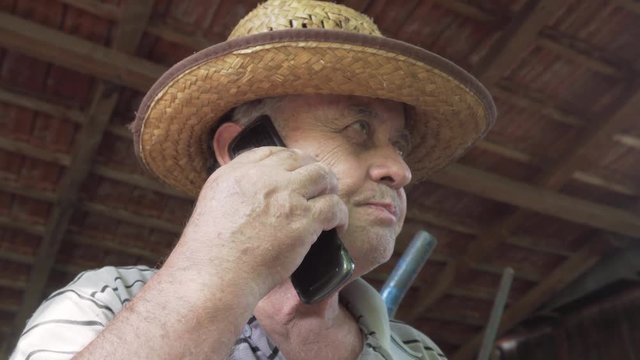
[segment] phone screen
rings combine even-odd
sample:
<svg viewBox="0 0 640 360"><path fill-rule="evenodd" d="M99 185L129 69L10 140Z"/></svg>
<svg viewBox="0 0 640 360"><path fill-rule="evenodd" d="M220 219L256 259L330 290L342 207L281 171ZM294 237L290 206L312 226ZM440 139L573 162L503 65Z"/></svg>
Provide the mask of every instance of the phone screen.
<svg viewBox="0 0 640 360"><path fill-rule="evenodd" d="M336 230L332 229L328 231L323 231L304 258L301 264L291 276L292 283L301 300L306 304L318 302L329 295L347 281L353 272L355 265L339 237ZM260 146L279 146L286 147L268 115L262 115L244 128L229 145L229 154L233 158L243 151Z"/></svg>

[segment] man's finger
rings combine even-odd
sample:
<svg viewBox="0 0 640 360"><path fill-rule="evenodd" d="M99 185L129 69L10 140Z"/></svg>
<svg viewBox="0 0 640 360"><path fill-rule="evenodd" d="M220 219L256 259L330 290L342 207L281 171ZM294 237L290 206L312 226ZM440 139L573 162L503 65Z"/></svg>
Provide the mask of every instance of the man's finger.
<svg viewBox="0 0 640 360"><path fill-rule="evenodd" d="M343 229L348 226L348 217L349 219L348 209L344 202L340 199L338 195L332 194L328 194L313 198L308 202L312 208L312 217L313 221L317 221L322 227L323 230L329 230L337 227Z"/></svg>
<svg viewBox="0 0 640 360"><path fill-rule="evenodd" d="M270 163L275 165L288 171L293 171L299 168L309 164L317 162L317 160L311 156L299 150L295 149L283 149L285 151L277 152L265 159L265 163Z"/></svg>
<svg viewBox="0 0 640 360"><path fill-rule="evenodd" d="M337 193L338 189L338 180L334 173L324 164L318 162L314 162L296 169L292 174L292 189L294 189L306 199L311 199L320 195Z"/></svg>
<svg viewBox="0 0 640 360"><path fill-rule="evenodd" d="M287 149L282 147L272 146L265 146L261 147L255 148L241 152L234 160L237 163L253 163L258 162L270 157L275 154L280 152L287 151Z"/></svg>

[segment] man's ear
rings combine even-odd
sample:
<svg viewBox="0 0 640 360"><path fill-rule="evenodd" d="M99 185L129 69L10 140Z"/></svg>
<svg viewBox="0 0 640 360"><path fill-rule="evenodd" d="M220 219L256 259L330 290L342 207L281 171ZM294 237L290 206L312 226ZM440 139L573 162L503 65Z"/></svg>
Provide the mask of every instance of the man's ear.
<svg viewBox="0 0 640 360"><path fill-rule="evenodd" d="M231 158L228 149L230 143L242 129L241 125L231 122L225 122L219 127L214 135L213 139L212 148L214 151L217 160L220 165L223 165L231 161Z"/></svg>

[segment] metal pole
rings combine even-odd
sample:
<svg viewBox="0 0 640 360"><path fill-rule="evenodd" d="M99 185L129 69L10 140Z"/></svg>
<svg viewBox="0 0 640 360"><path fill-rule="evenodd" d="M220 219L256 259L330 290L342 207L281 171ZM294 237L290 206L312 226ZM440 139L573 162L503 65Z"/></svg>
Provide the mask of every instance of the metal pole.
<svg viewBox="0 0 640 360"><path fill-rule="evenodd" d="M510 267L504 269L497 294L494 302L489 321L486 328L481 347L477 360L488 360L493 349L495 340L499 327L500 322L510 289L514 274L514 270Z"/></svg>
<svg viewBox="0 0 640 360"><path fill-rule="evenodd" d="M421 230L414 237L400 259L398 263L380 291L388 312L389 318L393 318L400 303L409 288L424 265L437 243L436 239L425 231Z"/></svg>

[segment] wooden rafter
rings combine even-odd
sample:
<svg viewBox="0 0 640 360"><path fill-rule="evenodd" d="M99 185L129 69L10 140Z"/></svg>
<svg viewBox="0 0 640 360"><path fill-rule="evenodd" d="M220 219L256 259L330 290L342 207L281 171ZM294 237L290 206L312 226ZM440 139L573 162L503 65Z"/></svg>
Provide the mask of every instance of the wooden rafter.
<svg viewBox="0 0 640 360"><path fill-rule="evenodd" d="M121 182L138 187L154 191L174 197L188 200L192 200L190 196L184 194L174 190L148 177L133 173L116 170L103 165L94 165L91 171L95 174L111 180ZM22 142L0 137L0 150L12 152L40 160L57 164L62 166L69 167L71 163L71 157L66 154L53 152ZM12 187L19 187L16 185L4 185L0 184L0 189L11 192Z"/></svg>
<svg viewBox="0 0 640 360"><path fill-rule="evenodd" d="M488 55L484 57L477 67L475 71L479 78L484 84L491 85L496 84L502 77L525 53L530 44L534 43L540 30L557 14L566 6L566 1L542 0L531 0L526 2L524 6L505 29L502 36L498 40L492 48Z"/></svg>
<svg viewBox="0 0 640 360"><path fill-rule="evenodd" d="M558 53L565 57L587 66L593 70L613 77L620 78L627 76L630 66L621 66L608 59L607 53L588 44L583 41L571 38L553 29L547 28L542 31L538 40L538 44L543 47Z"/></svg>
<svg viewBox="0 0 640 360"><path fill-rule="evenodd" d="M529 45L535 41L541 29L549 22L552 17L560 11L565 4L559 1L546 0L528 2L510 25L489 54L477 68L478 77L490 88L495 88L505 72L518 61ZM467 271L473 262L481 259L499 244L507 238L509 233L526 217L524 212L517 210L514 215L507 216L499 222L488 229L456 260L448 263L443 274L432 288L423 290L418 298L422 299L415 307L404 315L410 319L414 319L420 314L443 297L454 284L457 278ZM473 351L477 347L476 343L468 345ZM473 183L467 179L468 184ZM478 189L482 194L484 190Z"/></svg>
<svg viewBox="0 0 640 360"><path fill-rule="evenodd" d="M66 154L48 151L37 147L27 143L6 138L0 136L0 149L11 152L27 156L28 157L37 159L64 166L69 166L71 162L71 158Z"/></svg>
<svg viewBox="0 0 640 360"><path fill-rule="evenodd" d="M176 234L181 233L183 227L152 217L133 213L127 210L114 208L91 202L85 202L77 206L82 210L122 221L126 223L164 231ZM61 195L46 191L20 186L12 181L0 179L0 190L9 193L14 194L41 201L57 204L60 200ZM19 229L27 229L31 226L35 226L34 229L38 226L28 223L15 222ZM13 220L7 220L6 224L10 227ZM35 233L27 230L27 232L40 235L39 229ZM1 222L0 217L0 225L5 224Z"/></svg>
<svg viewBox="0 0 640 360"><path fill-rule="evenodd" d="M541 305L543 301L568 284L596 263L601 258L604 248L603 241L597 239L593 239L561 265L516 303L509 307L503 316L500 328L501 333L511 328L521 321L536 308ZM482 339L482 331L468 342L452 356L452 360L467 360L472 359Z"/></svg>
<svg viewBox="0 0 640 360"><path fill-rule="evenodd" d="M73 244L79 244L97 247L108 250L137 256L151 262L155 262L167 254L158 254L153 252L148 249L130 245L115 242L109 239L97 238L76 232L72 232L68 236L67 241Z"/></svg>
<svg viewBox="0 0 640 360"><path fill-rule="evenodd" d="M152 217L134 214L128 211L120 209L116 209L96 203L87 203L89 202L80 204L80 209L93 213L119 220L128 223L140 226L164 231L175 234L181 234L183 226Z"/></svg>
<svg viewBox="0 0 640 360"><path fill-rule="evenodd" d="M559 109L553 106L553 102L542 94L524 90L520 88L516 88L505 81L500 81L494 85L489 85L493 94L509 103L525 109L534 111L554 121L574 127L584 127L589 121L578 116Z"/></svg>
<svg viewBox="0 0 640 360"><path fill-rule="evenodd" d="M35 223L23 221L15 221L17 220L6 216L0 216L0 225L4 228L8 228L22 231L22 232L33 235L40 236L44 235L45 229L43 225Z"/></svg>
<svg viewBox="0 0 640 360"><path fill-rule="evenodd" d="M68 232L65 236L65 240L71 243L87 245L108 250L119 252L126 254L138 256L150 261L156 261L167 254L158 254L153 252L146 248L141 248L127 244L116 242L109 238L99 238L83 233L78 229L70 227ZM22 220L18 220L5 216L0 216L0 227L14 229L33 235L44 236L46 231L43 225L33 223ZM14 262L32 265L35 261L33 258L4 251L0 253L0 259L10 260Z"/></svg>
<svg viewBox="0 0 640 360"><path fill-rule="evenodd" d="M54 117L67 119L79 124L85 120L85 115L79 110L62 106L52 104L48 102L24 95L12 92L0 86L0 102L6 103L29 109L50 115Z"/></svg>
<svg viewBox="0 0 640 360"><path fill-rule="evenodd" d="M436 0L435 2L444 7L458 14L475 20L480 22L491 23L495 26L499 27L504 25L508 20L505 16L501 16L488 12L470 4L470 3L458 0Z"/></svg>
<svg viewBox="0 0 640 360"><path fill-rule="evenodd" d="M70 167L61 180L60 191L51 215L47 223L44 237L37 251L36 260L32 268L28 287L25 291L23 304L15 318L15 329L22 329L23 325L39 303L49 275L78 198L80 186L89 173L92 159L110 117L110 111L116 104L117 94L109 89L100 88L96 91L101 96L95 98L85 124L77 135L78 139L73 149L76 156L72 158Z"/></svg>
<svg viewBox="0 0 640 360"><path fill-rule="evenodd" d="M615 0L620 6L626 9L634 12L640 14L640 4L638 1L632 0Z"/></svg>
<svg viewBox="0 0 640 360"><path fill-rule="evenodd" d="M109 167L101 165L94 165L92 172L93 173L108 179L117 181L145 189L154 191L177 198L188 200L193 200L191 196L185 194L177 191L163 184L148 177L132 173L115 170Z"/></svg>
<svg viewBox="0 0 640 360"><path fill-rule="evenodd" d="M549 189L558 189L577 171L582 168L586 167L588 160L585 154L592 150L606 144L617 132L636 121L639 113L640 115L640 86L634 88L623 99L622 103L618 109L607 119L593 125L587 129L579 140L572 146L570 151L566 154L558 161L554 165L547 173L537 181Z"/></svg>
<svg viewBox="0 0 640 360"><path fill-rule="evenodd" d="M514 24L512 33L507 32L498 44L497 54L488 57L480 71L479 77L492 88L492 84L499 82L503 73L518 60L528 45L535 40L539 32L546 24L550 18L560 10L564 3L543 0L538 2L531 1L525 8L522 24ZM482 259L494 250L497 245L504 241L515 228L527 218L526 211L518 210L485 230L460 258L448 265L446 276L436 283L433 291L424 294L425 298L411 313L410 318L414 318L420 313L443 297L461 274L467 271L471 263ZM557 189L569 179L582 165L584 151L594 146L606 138L611 138L613 129L617 129L629 121L629 117L633 112L638 113L635 93L620 110L606 121L586 129L584 134L574 146L574 150L560 159L535 182L552 190ZM552 292L546 291L535 291L542 286L550 291L564 286L562 280L571 275L568 271L574 271L575 266L587 266L592 262L582 262L572 257L555 270L553 275L525 296L530 304L544 301ZM478 346L481 333L464 347L460 353L456 355L456 359L468 359ZM532 308L524 307L520 316L525 316ZM637 225L639 224L636 219L630 220ZM604 134L596 133L605 130ZM508 325L513 326L515 321Z"/></svg>
<svg viewBox="0 0 640 360"><path fill-rule="evenodd" d="M436 183L471 193L476 195L573 222L601 229L634 237L640 237L640 216L617 208L596 204L539 187L516 181L497 175L463 165L453 164L433 175L430 180Z"/></svg>
<svg viewBox="0 0 640 360"><path fill-rule="evenodd" d="M114 5L91 0L61 0L61 2L73 7L83 10L89 13L108 20L113 21L119 21L121 16L121 12L119 8Z"/></svg>
<svg viewBox="0 0 640 360"><path fill-rule="evenodd" d="M6 13L0 13L0 46L15 50L36 58L56 64L118 84L127 86L140 91L146 91L157 78L167 69L152 62L106 47L84 40L72 35L40 25Z"/></svg>
<svg viewBox="0 0 640 360"><path fill-rule="evenodd" d="M24 293L24 300L14 320L16 331L9 338L9 348L4 350L7 355L18 337L18 332L40 302L47 281L55 263L57 254L78 201L81 187L90 172L94 158L117 103L120 90L109 82L102 81L98 84L90 107L80 130L76 135L72 159L60 182L59 192L51 215L45 228L45 234L37 251L35 261L32 267L28 286ZM124 3L122 21L119 25L112 45L115 51L125 53L133 53L141 37L151 12L154 0L129 0ZM37 42L32 41L36 33L26 38L32 40L21 46L30 52L38 52L43 49L35 49ZM25 30L34 24L22 24L14 22L14 31ZM61 48L61 43L52 42L50 44ZM49 35L53 34L59 36L64 34L50 32ZM4 28L0 34L7 33Z"/></svg>

